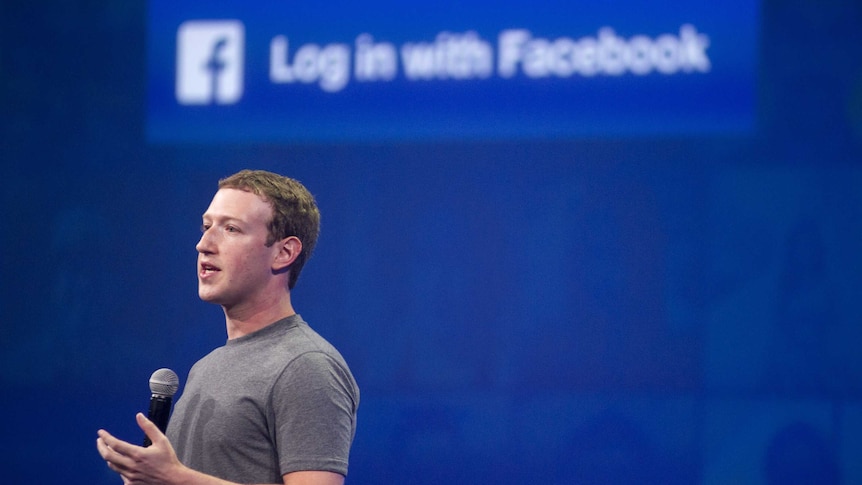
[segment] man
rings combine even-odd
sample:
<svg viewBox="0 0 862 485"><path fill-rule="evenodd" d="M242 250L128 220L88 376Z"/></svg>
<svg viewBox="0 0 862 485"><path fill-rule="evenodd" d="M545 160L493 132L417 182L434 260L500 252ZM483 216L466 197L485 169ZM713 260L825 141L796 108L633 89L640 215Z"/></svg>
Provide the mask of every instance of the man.
<svg viewBox="0 0 862 485"><path fill-rule="evenodd" d="M228 342L194 364L165 435L140 412L136 422L153 443L145 448L118 439L103 430L98 430L97 449L110 468L120 474L125 484L168 485L223 485L231 483L282 483L290 485L341 485L347 472L348 453L355 432L359 390L342 356L302 320L292 307L290 295L302 268L312 252L319 232L319 213L313 198L299 182L269 172L245 170L219 181L219 188L203 217L202 236L197 245L199 295L202 300L221 305L225 314Z"/></svg>

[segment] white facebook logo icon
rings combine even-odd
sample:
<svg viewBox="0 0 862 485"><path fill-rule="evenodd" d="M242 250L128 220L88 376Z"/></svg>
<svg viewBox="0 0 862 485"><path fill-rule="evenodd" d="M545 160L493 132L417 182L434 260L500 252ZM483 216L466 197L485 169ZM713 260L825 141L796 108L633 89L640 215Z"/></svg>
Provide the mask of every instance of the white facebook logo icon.
<svg viewBox="0 0 862 485"><path fill-rule="evenodd" d="M177 63L176 96L179 103L184 105L223 104L236 103L242 95L243 85L244 26L241 22L234 20L209 20L207 21L186 21L179 27L177 37Z"/></svg>

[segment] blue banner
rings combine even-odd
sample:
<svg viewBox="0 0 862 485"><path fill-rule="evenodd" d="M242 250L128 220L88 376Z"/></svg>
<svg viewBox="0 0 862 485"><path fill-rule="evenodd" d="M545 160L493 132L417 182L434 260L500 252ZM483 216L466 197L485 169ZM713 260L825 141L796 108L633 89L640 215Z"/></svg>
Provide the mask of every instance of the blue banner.
<svg viewBox="0 0 862 485"><path fill-rule="evenodd" d="M754 123L758 4L752 1L709 2L705 1L533 2L331 2L308 4L278 1L178 2L151 0L149 16L149 68L148 139L154 143L179 143L534 138L749 133Z"/></svg>

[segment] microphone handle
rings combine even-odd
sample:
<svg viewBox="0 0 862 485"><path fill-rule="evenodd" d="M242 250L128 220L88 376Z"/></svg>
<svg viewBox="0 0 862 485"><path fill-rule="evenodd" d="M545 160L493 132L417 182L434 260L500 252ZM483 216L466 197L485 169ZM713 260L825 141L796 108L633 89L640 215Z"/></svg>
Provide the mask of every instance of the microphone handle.
<svg viewBox="0 0 862 485"><path fill-rule="evenodd" d="M151 397L150 405L148 415L148 419L154 423L162 433L165 433L170 415L172 401L172 397L168 396L153 394ZM152 444L151 440L145 436L143 446L147 447Z"/></svg>

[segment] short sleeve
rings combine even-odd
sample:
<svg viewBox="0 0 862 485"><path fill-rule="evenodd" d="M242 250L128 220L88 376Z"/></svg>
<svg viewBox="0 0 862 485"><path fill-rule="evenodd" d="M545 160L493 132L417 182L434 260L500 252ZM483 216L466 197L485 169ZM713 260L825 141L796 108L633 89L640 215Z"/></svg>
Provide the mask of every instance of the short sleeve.
<svg viewBox="0 0 862 485"><path fill-rule="evenodd" d="M302 354L288 364L274 383L270 401L275 443L282 475L295 471L316 470L347 474L349 450L356 430L356 415L358 404L358 389L349 371L324 352L313 351Z"/></svg>

